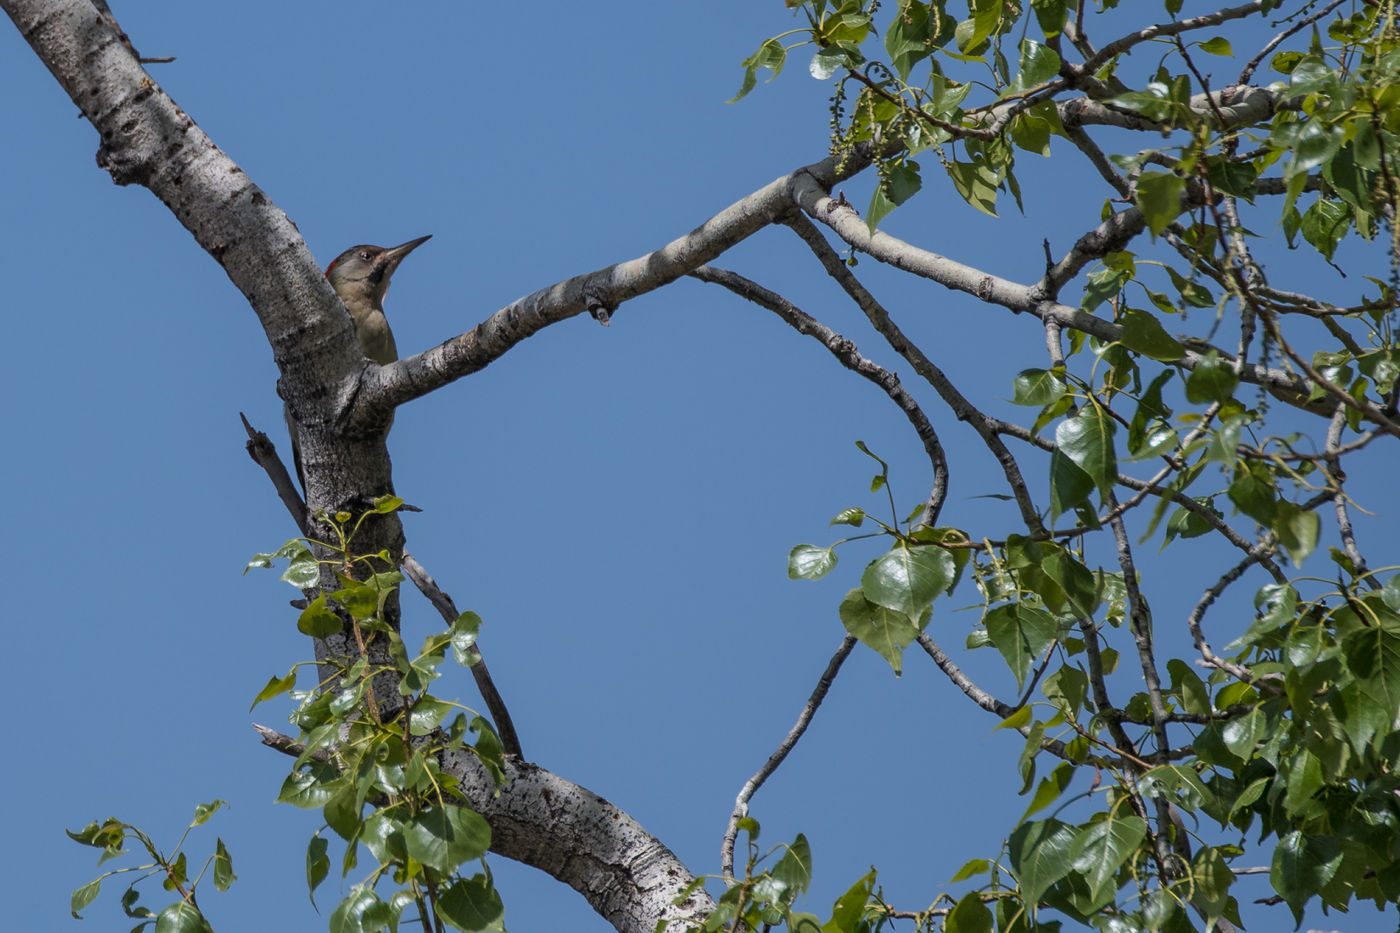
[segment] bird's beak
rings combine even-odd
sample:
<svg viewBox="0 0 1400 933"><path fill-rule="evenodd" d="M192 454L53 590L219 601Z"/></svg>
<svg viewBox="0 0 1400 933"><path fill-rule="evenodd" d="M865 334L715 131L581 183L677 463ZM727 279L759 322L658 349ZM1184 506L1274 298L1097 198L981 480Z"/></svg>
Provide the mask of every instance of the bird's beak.
<svg viewBox="0 0 1400 933"><path fill-rule="evenodd" d="M383 259L391 264L391 268L399 263L402 259L419 246L431 238L431 235L426 235L387 250L383 255Z"/></svg>

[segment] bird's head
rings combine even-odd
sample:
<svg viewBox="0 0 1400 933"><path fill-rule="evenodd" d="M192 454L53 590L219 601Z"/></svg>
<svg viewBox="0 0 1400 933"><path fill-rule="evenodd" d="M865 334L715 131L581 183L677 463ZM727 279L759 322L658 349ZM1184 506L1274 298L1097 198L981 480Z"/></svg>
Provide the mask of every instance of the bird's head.
<svg viewBox="0 0 1400 933"><path fill-rule="evenodd" d="M366 302L375 307L381 307L388 290L392 274L405 256L431 237L427 235L391 248L368 245L357 245L343 252L327 267L325 275L336 292L346 304Z"/></svg>

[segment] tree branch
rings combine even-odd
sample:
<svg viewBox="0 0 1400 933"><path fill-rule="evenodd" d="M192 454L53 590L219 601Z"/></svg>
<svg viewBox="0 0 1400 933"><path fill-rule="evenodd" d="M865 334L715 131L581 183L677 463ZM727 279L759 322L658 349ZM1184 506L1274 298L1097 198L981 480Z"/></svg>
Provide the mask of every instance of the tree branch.
<svg viewBox="0 0 1400 933"><path fill-rule="evenodd" d="M860 355L853 342L843 337L794 306L784 298L733 272L702 265L690 274L699 280L720 285L753 302L774 312L800 333L813 337L826 346L843 365L879 386L904 413L922 442L930 461L933 473L932 489L920 519L920 524L931 526L935 524L947 494L949 472L945 453L932 424L913 398L903 387L895 375Z"/></svg>
<svg viewBox="0 0 1400 933"><path fill-rule="evenodd" d="M734 857L733 853L739 822L748 812L748 801L785 760L807 729L817 709L823 701L836 675L856 644L855 636L846 635L834 653L801 711L795 724L763 765L743 786L738 794L723 837L721 852L721 872L726 880L733 880Z"/></svg>
<svg viewBox="0 0 1400 933"><path fill-rule="evenodd" d="M643 256L558 282L521 298L491 315L471 330L430 349L390 365L365 371L364 398L374 407L395 407L482 369L543 328L588 310L603 309L610 315L621 303L663 286L687 274L786 214L793 206L793 185L802 178L827 187L864 169L870 164L872 149L865 144L786 174L723 210L687 234Z"/></svg>

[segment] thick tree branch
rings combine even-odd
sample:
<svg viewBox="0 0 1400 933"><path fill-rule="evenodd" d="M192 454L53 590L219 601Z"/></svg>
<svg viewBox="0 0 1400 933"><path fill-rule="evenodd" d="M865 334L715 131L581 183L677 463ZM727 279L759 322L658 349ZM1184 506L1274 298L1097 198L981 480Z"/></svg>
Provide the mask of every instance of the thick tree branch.
<svg viewBox="0 0 1400 933"><path fill-rule="evenodd" d="M1267 121L1277 110L1297 108L1296 102L1276 91L1251 85L1232 85L1221 90L1194 95L1189 102L1190 109L1206 118L1218 130L1227 130L1235 127ZM1057 103L1058 112L1066 128L1090 125L1103 125L1141 131L1162 131L1163 125L1140 114L1088 98L1075 98ZM1223 119L1223 125L1218 125L1217 112Z"/></svg>
<svg viewBox="0 0 1400 933"><path fill-rule="evenodd" d="M499 310L471 330L430 349L383 368L365 371L364 401L377 408L397 406L483 368L541 329L586 311L603 310L610 314L626 301L659 288L687 274L792 210L794 185L800 178L827 187L864 169L871 163L871 149L860 145L853 150L835 155L779 178L714 215L697 228L650 253L542 288Z"/></svg>
<svg viewBox="0 0 1400 933"><path fill-rule="evenodd" d="M499 788L471 751L451 751L442 756L443 771L460 782L457 788L471 808L485 816L492 828L491 852L539 868L582 894L596 912L622 933L654 933L659 919L685 929L702 921L714 908L713 901L701 886L678 904L672 904L694 879L675 855L624 812L597 795L534 764L508 759L504 762L505 780ZM305 745L264 726L254 725L264 744L294 757L305 751ZM317 752L319 760L331 760L329 753Z"/></svg>

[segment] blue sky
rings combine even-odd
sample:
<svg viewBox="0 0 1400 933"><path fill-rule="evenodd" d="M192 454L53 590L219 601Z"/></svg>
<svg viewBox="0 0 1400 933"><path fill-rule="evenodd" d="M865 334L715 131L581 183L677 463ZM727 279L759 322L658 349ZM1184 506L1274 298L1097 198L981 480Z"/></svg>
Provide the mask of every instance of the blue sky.
<svg viewBox="0 0 1400 933"><path fill-rule="evenodd" d="M0 30L5 198L0 250L13 348L0 382L9 401L8 455L0 468L8 498L9 616L21 650L9 673L14 723L4 783L11 811L10 926L68 930L67 894L95 874L93 853L66 840L61 830L114 814L171 843L196 804L219 796L232 805L192 841L191 858L225 838L240 879L229 894L201 898L217 929L318 927L302 882L304 847L319 818L272 803L288 760L258 745L250 721L283 727L284 705L247 706L265 680L311 652L285 602L298 595L269 572L240 576L247 559L296 533L264 477L242 452L241 410L285 449L272 357L253 314L216 264L145 189L116 187L93 163L96 135L7 22ZM481 642L531 759L621 805L700 873L714 870L732 797L787 730L842 634L835 607L871 553L852 546L831 578L810 585L785 579L788 548L838 538L826 521L846 505L881 509L858 438L891 462L901 511L924 496L929 477L916 438L883 396L767 313L700 283L682 282L624 306L606 330L584 316L544 331L484 371L399 411L390 441L399 493L424 511L404 519L410 548L458 602L486 619ZM806 77L803 65L733 106L742 58L789 23L780 3L430 4L397 7L249 2L237 8L153 0L115 6L142 54L178 56L151 74L297 223L322 266L348 245L435 237L402 265L387 306L402 354L419 351L468 328L514 298L557 280L653 250L764 183L825 154L827 89ZM768 843L808 834L818 877L808 909L818 913L873 863L898 907L922 908L965 859L993 854L1023 808L1013 764L1022 744L969 704L929 665L910 655L899 681L873 653L858 649L794 757L752 803ZM898 234L1014 279L1039 275L1045 235L1062 245L1096 221L1103 194L1070 159L1037 167L1028 156L1027 216L994 221L968 208L932 173L923 203L889 219ZM867 260L859 268L940 364L981 403L1003 412L1015 370L1044 363L1039 330L943 290L906 284ZM889 361L791 233L764 232L718 262L758 279ZM608 929L578 896L531 870L493 860L511 929ZM1015 517L987 472L991 460L957 436L949 414L929 405L954 453L954 492L942 519L993 536ZM937 610L931 633L958 650L975 617L948 611L972 601L962 593ZM1191 575L1186 599L1218 573L1210 552L1152 570ZM112 889L87 910L87 928L124 929ZM404 598L410 644L438 624L426 601ZM964 659L969 672L1009 695L1010 679L986 653ZM440 692L476 702L468 676L458 671ZM1343 928L1376 931L1392 924L1358 910ZM979 353L993 340L1000 371L989 375ZM851 201L864 205L869 182L853 182ZM335 904L333 877L318 902Z"/></svg>

